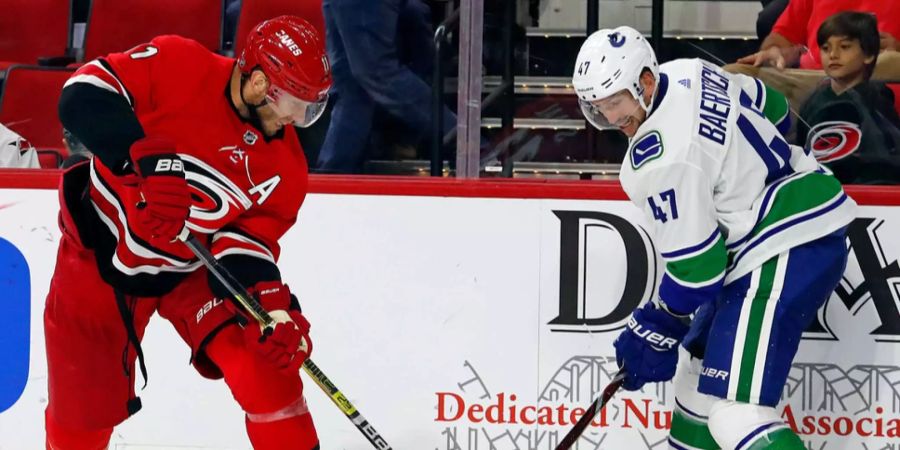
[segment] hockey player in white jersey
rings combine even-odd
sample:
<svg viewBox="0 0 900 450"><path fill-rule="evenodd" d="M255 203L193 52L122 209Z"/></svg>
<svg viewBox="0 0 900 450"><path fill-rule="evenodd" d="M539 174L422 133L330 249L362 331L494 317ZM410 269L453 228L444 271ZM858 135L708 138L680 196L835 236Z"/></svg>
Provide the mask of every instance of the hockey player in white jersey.
<svg viewBox="0 0 900 450"><path fill-rule="evenodd" d="M801 450L805 448L798 436L783 422L776 409L803 331L840 281L847 259L845 228L854 219L856 206L835 178L823 172L808 151L786 143L776 125L783 125L787 110L783 100L754 78L726 73L717 66L698 59L682 59L658 65L653 49L640 33L626 26L594 32L584 43L576 61L573 82L584 115L596 128L620 130L631 138L619 178L626 194L652 221L655 241L666 266L656 299L636 311L615 344L617 359L627 372L624 387L633 391L648 383L674 379L676 399L668 445L674 449Z"/></svg>

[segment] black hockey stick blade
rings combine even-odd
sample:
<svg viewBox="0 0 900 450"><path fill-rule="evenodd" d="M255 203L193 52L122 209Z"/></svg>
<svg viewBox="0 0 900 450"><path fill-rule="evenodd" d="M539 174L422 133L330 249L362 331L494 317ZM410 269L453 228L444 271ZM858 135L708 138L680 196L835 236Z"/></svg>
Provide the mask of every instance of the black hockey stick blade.
<svg viewBox="0 0 900 450"><path fill-rule="evenodd" d="M619 389L623 383L626 373L624 368L619 370L610 382L604 389L600 396L596 399L593 402L583 415L557 446L554 450L569 450L579 438L594 418L608 403Z"/></svg>

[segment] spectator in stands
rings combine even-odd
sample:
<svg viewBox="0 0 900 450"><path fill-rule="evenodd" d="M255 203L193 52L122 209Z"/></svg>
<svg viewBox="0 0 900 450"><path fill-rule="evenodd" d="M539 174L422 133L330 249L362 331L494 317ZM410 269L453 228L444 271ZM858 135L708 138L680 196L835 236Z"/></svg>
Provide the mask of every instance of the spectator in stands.
<svg viewBox="0 0 900 450"><path fill-rule="evenodd" d="M425 55L433 36L429 7L421 0L324 0L323 7L326 24L327 47L333 71L335 104L331 117L331 123L318 158L317 172L350 173L359 172L366 157L373 128L373 120L384 119L376 113L380 111L402 125L403 133L415 145L431 134L431 87L427 81L430 69L422 66L431 58L430 54ZM455 125L456 116L445 107L441 133L447 134Z"/></svg>
<svg viewBox="0 0 900 450"><path fill-rule="evenodd" d="M61 168L65 169L79 162L89 160L92 155L85 145L70 132L67 129L63 128L63 143L66 151L67 157L61 164Z"/></svg>
<svg viewBox="0 0 900 450"><path fill-rule="evenodd" d="M876 18L868 13L846 11L835 14L824 21L817 31L817 43L827 78L822 82L801 109L797 132L798 142L812 149L818 160L828 166L842 183L863 184L900 184L900 118L894 108L893 94L883 83L870 81L879 54L880 42Z"/></svg>
<svg viewBox="0 0 900 450"><path fill-rule="evenodd" d="M756 24L757 35L760 40L764 40L771 32L776 22L787 6L789 0L761 0L763 7L758 16Z"/></svg>
<svg viewBox="0 0 900 450"><path fill-rule="evenodd" d="M739 59L737 65L726 66L726 70L754 76L787 95L793 104L802 104L824 75L815 33L824 20L837 12L855 10L876 14L881 33L880 46L883 53L878 59L874 72L874 79L891 80L900 79L900 46L896 39L900 37L900 2L880 0L833 0L829 1L801 0L790 0L787 7L777 20L772 31L764 40L758 52ZM760 69L770 65L773 69ZM802 70L785 70L790 68L798 68Z"/></svg>
<svg viewBox="0 0 900 450"><path fill-rule="evenodd" d="M40 168L37 151L33 148L29 142L19 135L0 123L0 168Z"/></svg>
<svg viewBox="0 0 900 450"><path fill-rule="evenodd" d="M225 0L225 9L223 27L223 47L226 49L233 49L234 41L238 18L240 14L241 4L241 0Z"/></svg>

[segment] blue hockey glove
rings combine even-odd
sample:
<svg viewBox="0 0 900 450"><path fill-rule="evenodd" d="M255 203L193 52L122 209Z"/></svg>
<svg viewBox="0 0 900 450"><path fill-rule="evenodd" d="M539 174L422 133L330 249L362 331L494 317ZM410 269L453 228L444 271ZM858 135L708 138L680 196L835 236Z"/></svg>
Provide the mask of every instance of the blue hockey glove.
<svg viewBox="0 0 900 450"><path fill-rule="evenodd" d="M645 383L668 381L674 376L678 359L678 346L687 333L689 328L686 317L678 317L649 301L643 308L635 310L626 328L619 336L614 343L617 361L620 367L624 366L627 373L623 385L626 390L639 390Z"/></svg>

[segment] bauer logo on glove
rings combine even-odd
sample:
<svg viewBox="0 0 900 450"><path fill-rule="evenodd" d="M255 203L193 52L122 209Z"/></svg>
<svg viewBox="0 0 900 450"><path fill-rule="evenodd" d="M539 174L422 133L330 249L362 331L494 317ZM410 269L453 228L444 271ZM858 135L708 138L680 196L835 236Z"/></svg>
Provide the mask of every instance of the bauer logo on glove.
<svg viewBox="0 0 900 450"><path fill-rule="evenodd" d="M163 172L184 172L182 160L178 159L172 159L164 158L156 160L156 166L154 172L158 173Z"/></svg>
<svg viewBox="0 0 900 450"><path fill-rule="evenodd" d="M631 317L628 322L627 326L637 336L643 339L660 350L670 350L679 344L678 340L661 334L642 326L638 323L634 317Z"/></svg>

